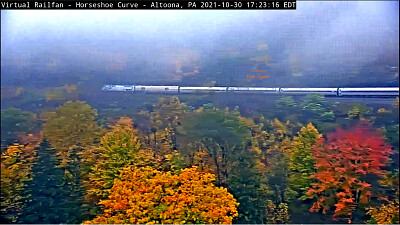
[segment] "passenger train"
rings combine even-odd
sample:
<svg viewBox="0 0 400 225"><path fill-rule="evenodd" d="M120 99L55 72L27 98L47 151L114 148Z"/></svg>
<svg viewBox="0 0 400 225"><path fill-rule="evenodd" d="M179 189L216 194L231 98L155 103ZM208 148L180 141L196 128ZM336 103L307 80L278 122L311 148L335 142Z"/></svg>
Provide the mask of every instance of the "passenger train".
<svg viewBox="0 0 400 225"><path fill-rule="evenodd" d="M384 87L376 88L378 87L356 88L274 88L252 87L197 87L175 86L155 86L133 85L104 85L102 91L132 92L143 93L170 93L174 94L183 93L218 93L222 92L243 93L277 94L286 94L290 95L316 93L328 96L399 96L399 87Z"/></svg>

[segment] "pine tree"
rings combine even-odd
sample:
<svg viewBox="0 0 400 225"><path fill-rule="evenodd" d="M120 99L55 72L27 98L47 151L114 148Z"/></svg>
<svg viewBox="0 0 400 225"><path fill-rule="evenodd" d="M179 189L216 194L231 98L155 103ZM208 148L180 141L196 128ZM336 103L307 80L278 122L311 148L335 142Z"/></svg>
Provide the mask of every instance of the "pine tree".
<svg viewBox="0 0 400 225"><path fill-rule="evenodd" d="M79 210L80 206L79 202L75 201L75 196L71 196L71 193L66 183L66 178L67 174L64 173L64 169L57 167L60 165L60 161L55 154L55 150L50 148L48 141L43 141L40 146L37 157L35 159L34 165L32 169L33 175L33 179L27 183L26 193L31 196L26 201L26 206L23 211L23 213L18 222L21 223L77 223L81 222L79 218Z"/></svg>
<svg viewBox="0 0 400 225"><path fill-rule="evenodd" d="M262 178L261 171L258 170L257 165L257 160L258 154L251 149L251 146L242 146L235 149L235 153L230 158L231 162L229 172L230 175L227 181L230 192L233 193L239 204L238 210L239 216L235 219L236 223L264 223L265 215L264 211L265 197L260 190L262 185Z"/></svg>

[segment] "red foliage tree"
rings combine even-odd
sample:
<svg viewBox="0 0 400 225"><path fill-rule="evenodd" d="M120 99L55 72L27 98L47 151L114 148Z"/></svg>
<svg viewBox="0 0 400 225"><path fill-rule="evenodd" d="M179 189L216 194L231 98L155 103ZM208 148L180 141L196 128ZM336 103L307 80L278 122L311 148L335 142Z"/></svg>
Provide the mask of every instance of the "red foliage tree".
<svg viewBox="0 0 400 225"><path fill-rule="evenodd" d="M327 140L322 138L317 141L313 151L316 162L315 166L317 173L311 176L317 181L308 189L307 194L310 198L317 199L309 211L321 211L325 214L331 207L335 206L335 210L333 219L346 218L350 223L352 212L357 208L359 203L367 203L371 195L370 184L365 181L366 175L373 174L380 176L387 172L381 168L388 163L389 155L392 154L390 145L385 143L385 137L377 131L373 131L368 127L357 126L354 130L349 131L345 131L339 128L336 132L327 135Z"/></svg>

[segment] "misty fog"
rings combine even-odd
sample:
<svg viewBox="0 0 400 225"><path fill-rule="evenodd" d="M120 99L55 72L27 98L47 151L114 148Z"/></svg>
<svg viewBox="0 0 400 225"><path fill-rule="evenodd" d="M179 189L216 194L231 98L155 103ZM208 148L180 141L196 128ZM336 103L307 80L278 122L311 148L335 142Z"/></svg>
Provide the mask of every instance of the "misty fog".
<svg viewBox="0 0 400 225"><path fill-rule="evenodd" d="M395 1L354 1L346 2L332 1L326 2L298 1L296 10L159 10L133 10L125 11L91 10L1 11L1 80L3 85L17 85L35 88L66 84L83 83L97 87L105 83L144 84L160 85L165 84L184 84L202 86L212 82L216 85L258 86L269 87L324 87L353 86L398 86L399 36L399 3ZM246 74L252 73L253 69L265 69L271 78L260 80L246 80Z"/></svg>

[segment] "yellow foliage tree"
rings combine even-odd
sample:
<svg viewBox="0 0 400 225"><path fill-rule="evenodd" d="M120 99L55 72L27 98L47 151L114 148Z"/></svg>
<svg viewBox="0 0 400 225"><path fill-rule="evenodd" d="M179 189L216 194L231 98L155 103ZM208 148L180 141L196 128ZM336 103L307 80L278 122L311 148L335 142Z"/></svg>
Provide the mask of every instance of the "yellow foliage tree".
<svg viewBox="0 0 400 225"><path fill-rule="evenodd" d="M198 167L200 171L202 171L214 174L216 173L216 170L214 166L213 168L213 159L210 155L205 148L201 147L197 147L197 151L194 153L192 165L196 166Z"/></svg>
<svg viewBox="0 0 400 225"><path fill-rule="evenodd" d="M169 224L197 223L220 224L227 224L232 223L232 219L238 216L237 208L238 204L232 195L224 188L214 186L215 176L209 173L201 172L195 167L182 170L180 174L173 174L170 172L161 172L149 167L139 168L131 166L123 169L120 176L120 180L115 180L115 182L108 200L100 201L105 207L104 213L91 221L86 221L85 224L103 224L110 223L119 224L123 223L138 224L152 223Z"/></svg>
<svg viewBox="0 0 400 225"><path fill-rule="evenodd" d="M280 137L281 136L286 135L290 135L292 134L291 129L294 126L289 122L291 121L286 121L286 123L285 124L280 121L276 118L275 119L271 121L271 126L274 130L274 134Z"/></svg>
<svg viewBox="0 0 400 225"><path fill-rule="evenodd" d="M273 224L284 224L288 223L290 219L289 215L288 206L286 203L281 203L277 206L276 204L269 200L268 200L266 212L268 223Z"/></svg>
<svg viewBox="0 0 400 225"><path fill-rule="evenodd" d="M376 207L370 208L367 214L372 216L373 221L371 222L374 222L378 224L399 224L399 202L400 201L397 200L393 201L392 203L392 201L387 204L384 204L378 207Z"/></svg>
<svg viewBox="0 0 400 225"><path fill-rule="evenodd" d="M101 138L100 147L92 149L88 151L98 155L95 157L83 157L87 160L83 163L92 167L89 170L88 179L84 184L88 187L86 199L96 203L101 199L106 199L110 190L114 183L114 179L119 177L121 169L129 165L142 166L150 166L155 164L155 159L153 156L153 152L142 150L140 148L140 143L137 139L137 132L133 127L132 119L125 117L121 117L117 123L112 128L112 130L107 133ZM95 161L90 162L91 158Z"/></svg>
<svg viewBox="0 0 400 225"><path fill-rule="evenodd" d="M24 196L22 192L26 186L25 182L32 179L32 171L33 161L36 155L35 147L37 147L41 140L40 136L30 134L26 137L22 137L22 142L25 144L14 144L9 146L6 151L1 154L1 214L11 222L16 222L21 213L24 203L24 199L28 196Z"/></svg>
<svg viewBox="0 0 400 225"><path fill-rule="evenodd" d="M371 215L371 219L368 223L387 224L399 224L399 170L395 170L394 172L391 172L384 175L382 180L378 181L382 186L387 188L390 190L395 192L393 196L388 196L381 198L387 202L387 203L379 206L373 207L368 208L367 215Z"/></svg>
<svg viewBox="0 0 400 225"><path fill-rule="evenodd" d="M94 145L94 140L99 136L101 129L97 124L95 120L97 117L97 111L84 102L78 101L73 102L69 101L56 109L55 112L44 112L41 116L45 123L43 127L43 135L51 144L56 150L62 161L60 166L65 167L71 160L71 154L74 149L80 149Z"/></svg>
<svg viewBox="0 0 400 225"><path fill-rule="evenodd" d="M52 88L46 92L46 101L55 101L62 102L68 100L77 100L78 98L77 86L75 85L64 85L64 86Z"/></svg>

